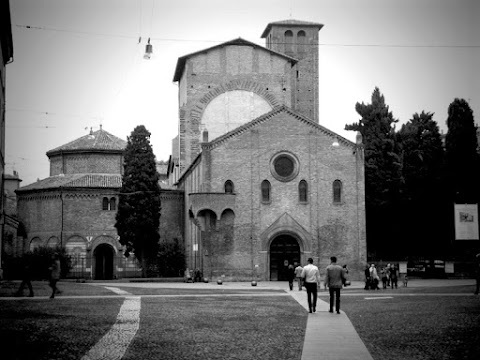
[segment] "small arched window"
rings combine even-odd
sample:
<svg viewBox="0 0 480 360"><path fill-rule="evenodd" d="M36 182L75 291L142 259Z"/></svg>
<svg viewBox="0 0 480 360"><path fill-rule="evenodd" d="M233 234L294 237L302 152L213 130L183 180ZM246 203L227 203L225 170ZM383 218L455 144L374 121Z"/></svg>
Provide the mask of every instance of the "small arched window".
<svg viewBox="0 0 480 360"><path fill-rule="evenodd" d="M114 197L113 196L110 200L110 205L109 210L116 210L116 198Z"/></svg>
<svg viewBox="0 0 480 360"><path fill-rule="evenodd" d="M261 192L262 202L266 203L270 202L270 196L271 186L269 181L268 180L264 180L261 184Z"/></svg>
<svg viewBox="0 0 480 360"><path fill-rule="evenodd" d="M293 51L293 35L292 31L288 30L287 30L284 35L285 37L285 52L288 53L292 53Z"/></svg>
<svg viewBox="0 0 480 360"><path fill-rule="evenodd" d="M302 203L306 203L307 201L308 189L308 185L306 181L305 180L301 180L298 187L299 191L299 201Z"/></svg>
<svg viewBox="0 0 480 360"><path fill-rule="evenodd" d="M298 52L306 52L306 35L305 31L301 30L297 33Z"/></svg>
<svg viewBox="0 0 480 360"><path fill-rule="evenodd" d="M333 183L333 199L334 203L341 203L342 201L342 182L339 180L335 180Z"/></svg>
<svg viewBox="0 0 480 360"><path fill-rule="evenodd" d="M103 199L102 206L102 210L109 210L109 201L107 197L104 197Z"/></svg>
<svg viewBox="0 0 480 360"><path fill-rule="evenodd" d="M232 194L234 192L234 188L233 183L231 180L227 180L224 185L225 193L230 194Z"/></svg>

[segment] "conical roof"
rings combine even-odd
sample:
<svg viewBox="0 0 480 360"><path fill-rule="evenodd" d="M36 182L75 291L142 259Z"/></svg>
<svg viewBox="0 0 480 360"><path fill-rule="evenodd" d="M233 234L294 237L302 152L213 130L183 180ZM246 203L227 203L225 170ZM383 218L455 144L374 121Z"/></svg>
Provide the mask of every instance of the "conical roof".
<svg viewBox="0 0 480 360"><path fill-rule="evenodd" d="M119 138L107 132L101 128L93 133L92 129L89 134L72 141L66 144L53 149L47 152L46 155L50 157L57 154L67 152L86 152L84 151L93 152L120 152L124 151L127 144L125 140Z"/></svg>

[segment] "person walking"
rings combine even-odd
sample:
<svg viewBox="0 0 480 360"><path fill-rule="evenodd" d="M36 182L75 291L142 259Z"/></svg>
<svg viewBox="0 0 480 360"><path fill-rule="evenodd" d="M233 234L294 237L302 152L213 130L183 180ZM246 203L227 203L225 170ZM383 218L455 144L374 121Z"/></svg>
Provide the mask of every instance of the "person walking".
<svg viewBox="0 0 480 360"><path fill-rule="evenodd" d="M293 289L293 284L295 277L295 269L293 265L291 264L289 264L287 270L287 278L289 285L290 290L292 291Z"/></svg>
<svg viewBox="0 0 480 360"><path fill-rule="evenodd" d="M394 264L392 264L390 268L390 279L391 289L392 289L395 287L396 290L398 287L398 271Z"/></svg>
<svg viewBox="0 0 480 360"><path fill-rule="evenodd" d="M364 290L369 290L370 288L371 283L369 267L368 264L365 267L364 273L365 277L365 286Z"/></svg>
<svg viewBox="0 0 480 360"><path fill-rule="evenodd" d="M388 278L387 271L387 267L383 267L381 271L381 277L383 289L385 289L387 288Z"/></svg>
<svg viewBox="0 0 480 360"><path fill-rule="evenodd" d="M52 263L49 269L50 271L50 278L49 285L52 289L52 293L50 297L52 299L53 299L56 293L60 293L61 292L57 289L56 285L60 278L61 268L61 266L58 254L56 254L52 256Z"/></svg>
<svg viewBox="0 0 480 360"><path fill-rule="evenodd" d="M344 268L337 264L337 259L334 255L330 258L331 264L327 266L326 271L325 282L329 289L330 297L330 307L329 312L333 314L333 305L335 300L335 307L337 314L340 314L340 291L346 279L345 272Z"/></svg>
<svg viewBox="0 0 480 360"><path fill-rule="evenodd" d="M313 259L308 257L308 264L303 268L301 277L304 278L304 283L307 293L307 298L309 309L309 313L316 312L317 294L317 289L320 285L320 276L319 271L317 266L313 265Z"/></svg>
<svg viewBox="0 0 480 360"><path fill-rule="evenodd" d="M301 291L302 289L302 274L303 268L299 263L298 266L295 267L295 274L298 284L298 290ZM294 264L297 265L297 263Z"/></svg>
<svg viewBox="0 0 480 360"><path fill-rule="evenodd" d="M379 276L378 276L376 268L374 264L371 264L371 266L369 270L370 273L371 285L372 290L379 290L380 288L378 287L379 281Z"/></svg>
<svg viewBox="0 0 480 360"><path fill-rule="evenodd" d="M25 286L27 286L29 290L29 297L34 297L33 286L32 288L31 279L32 271L28 260L24 257L22 260L22 277L22 281L19 288L15 294L18 297L23 296L23 291Z"/></svg>

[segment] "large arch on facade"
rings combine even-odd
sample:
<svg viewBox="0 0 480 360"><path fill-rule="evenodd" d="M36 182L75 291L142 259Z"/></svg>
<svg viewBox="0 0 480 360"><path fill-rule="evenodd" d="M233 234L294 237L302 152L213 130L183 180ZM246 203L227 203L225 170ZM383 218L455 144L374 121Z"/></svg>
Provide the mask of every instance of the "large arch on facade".
<svg viewBox="0 0 480 360"><path fill-rule="evenodd" d="M210 103L219 96L228 92L239 91L244 91L253 93L263 100L273 109L280 107L282 104L265 86L261 86L259 83L249 80L234 80L218 86L210 91L196 102L190 111L190 119L192 123L201 124L204 113ZM261 113L257 116L263 115Z"/></svg>
<svg viewBox="0 0 480 360"><path fill-rule="evenodd" d="M255 93L264 99L272 108L276 108L281 106L283 104L265 87L256 82L249 80L234 80L218 86L210 91L201 98L198 103L195 107L200 115L210 102L217 97L222 94L231 91L241 90Z"/></svg>

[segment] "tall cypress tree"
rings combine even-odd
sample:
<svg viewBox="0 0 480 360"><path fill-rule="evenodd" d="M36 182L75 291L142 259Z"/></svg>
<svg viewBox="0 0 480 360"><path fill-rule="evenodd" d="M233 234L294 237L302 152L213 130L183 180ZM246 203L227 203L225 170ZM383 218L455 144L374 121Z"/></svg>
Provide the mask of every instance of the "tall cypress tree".
<svg viewBox="0 0 480 360"><path fill-rule="evenodd" d="M444 164L444 151L441 136L438 125L433 119L433 113L414 114L411 120L402 126L397 135L397 142L401 152L403 184L401 194L401 211L399 222L405 225L401 229L405 245L401 249L404 255L419 255L423 257L429 254L440 255L448 238L446 238L445 200L440 194L444 193L442 177Z"/></svg>
<svg viewBox="0 0 480 360"><path fill-rule="evenodd" d="M469 203L476 203L479 199L479 163L477 129L474 120L473 112L468 103L463 99L456 98L449 106L447 122L448 130L445 141L447 173L446 175L449 183L450 193L450 197L454 202Z"/></svg>
<svg viewBox="0 0 480 360"><path fill-rule="evenodd" d="M398 200L399 191L401 182L401 163L395 141L395 123L399 121L394 118L377 86L372 93L371 104L356 103L356 111L361 117L358 123L344 126L346 130L359 131L363 137L365 160L366 229L369 252L374 251L377 256L389 256L394 250L392 242L395 238L396 232L391 230L395 224L396 210L395 205Z"/></svg>
<svg viewBox="0 0 480 360"><path fill-rule="evenodd" d="M143 278L147 276L148 265L156 260L159 246L159 230L161 203L160 198L159 176L156 168L155 157L150 142L150 132L142 125L138 125L128 138L124 159L124 173L122 177L122 186L120 191L119 202L115 226L120 237L120 243L126 247L125 253L126 257L133 251L136 258L141 262Z"/></svg>

